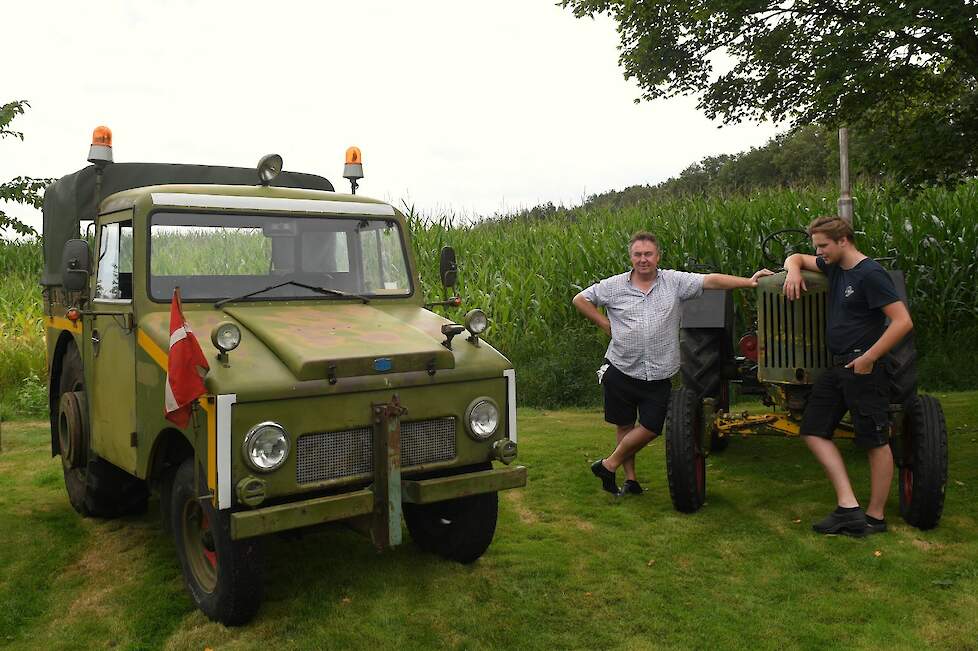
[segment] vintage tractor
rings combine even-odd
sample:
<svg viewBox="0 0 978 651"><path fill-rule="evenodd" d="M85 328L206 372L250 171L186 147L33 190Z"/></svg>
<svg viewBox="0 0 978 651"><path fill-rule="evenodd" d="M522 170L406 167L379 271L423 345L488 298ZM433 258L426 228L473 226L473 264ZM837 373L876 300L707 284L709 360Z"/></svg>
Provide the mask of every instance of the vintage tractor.
<svg viewBox="0 0 978 651"><path fill-rule="evenodd" d="M828 284L823 274L803 272L807 289L800 299L790 302L782 293L785 271L760 279L756 293L756 329L740 337L738 356L733 345L734 312L731 291L706 290L701 297L685 303L681 327L681 387L673 393L666 433L667 474L673 505L681 512L695 512L703 505L706 493L706 460L709 454L724 451L732 437L759 434L798 437L800 421L814 382L832 364L826 341L826 304ZM916 393L916 353L912 332L889 353L890 381L890 441L898 471L900 511L906 522L923 530L936 527L942 514L947 476L947 431L941 404L935 397ZM801 251L809 242L804 230L790 229L769 234L761 244L766 261L779 267L787 255ZM738 383L746 393L760 393L770 413L731 412L729 384ZM840 132L843 192L840 201L840 215L852 221L846 157L846 133ZM902 301L907 302L906 285L901 270L889 271ZM844 420L835 433L835 439L853 438L852 424Z"/></svg>

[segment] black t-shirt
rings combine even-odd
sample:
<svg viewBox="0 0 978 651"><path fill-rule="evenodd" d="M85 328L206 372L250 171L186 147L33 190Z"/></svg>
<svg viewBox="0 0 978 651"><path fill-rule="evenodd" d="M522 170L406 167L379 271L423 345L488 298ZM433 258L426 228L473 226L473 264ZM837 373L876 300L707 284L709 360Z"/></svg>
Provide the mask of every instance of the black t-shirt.
<svg viewBox="0 0 978 651"><path fill-rule="evenodd" d="M887 271L877 262L869 258L864 259L850 269L843 269L837 264L828 264L820 257L816 257L817 265L826 276L829 284L827 303L827 342L831 353L840 355L857 350L866 351L878 340L885 330L885 315L881 308L899 300L894 284Z"/></svg>

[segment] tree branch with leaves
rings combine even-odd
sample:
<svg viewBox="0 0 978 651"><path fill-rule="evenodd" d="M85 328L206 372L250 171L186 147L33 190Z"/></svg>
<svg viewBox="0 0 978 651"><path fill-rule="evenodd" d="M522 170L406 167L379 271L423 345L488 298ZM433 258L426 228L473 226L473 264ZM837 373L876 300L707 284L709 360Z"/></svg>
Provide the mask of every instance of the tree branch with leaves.
<svg viewBox="0 0 978 651"><path fill-rule="evenodd" d="M733 124L746 120L788 121L793 127L808 124L870 128L885 120L898 122L889 129L893 155L883 161L885 172L909 184L951 183L978 173L978 163L972 145L978 135L978 79L978 2L974 0L873 0L795 0L780 2L760 0L561 0L578 18L606 13L618 22L620 61L626 78L636 81L645 101L690 94L698 97L698 107L710 118Z"/></svg>
<svg viewBox="0 0 978 651"><path fill-rule="evenodd" d="M0 183L0 201L16 203L41 209L43 201L43 189L55 179L47 178L36 178L19 176L4 183ZM26 100L16 100L0 106L0 139L11 137L23 141L24 133L8 128L14 119L24 113L29 104ZM21 236L37 236L36 230L15 217L9 215L0 208L0 239L3 239L3 234L9 230Z"/></svg>

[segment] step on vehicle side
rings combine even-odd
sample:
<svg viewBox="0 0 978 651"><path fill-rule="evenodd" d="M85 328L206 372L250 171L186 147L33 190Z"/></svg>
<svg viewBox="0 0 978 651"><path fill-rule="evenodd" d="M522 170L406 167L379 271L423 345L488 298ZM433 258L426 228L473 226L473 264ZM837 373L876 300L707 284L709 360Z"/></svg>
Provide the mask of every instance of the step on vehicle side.
<svg viewBox="0 0 978 651"><path fill-rule="evenodd" d="M471 310L459 325L427 309L461 302L458 297L425 304L404 215L388 204L354 195L363 169L359 149L348 150L345 172L354 194L341 194L321 176L282 171L281 157L265 156L257 169L111 162L111 132L99 127L89 156L90 166L56 181L45 192L43 297L46 322L52 455L60 455L70 504L83 516L111 517L144 512L151 491L159 493L164 525L173 535L188 591L196 605L210 618L232 626L250 621L261 603L262 536L341 520L367 533L380 550L401 543L401 515L418 547L462 563L472 563L486 551L496 531L497 491L526 485L526 468L511 465L516 456L515 373L509 361L480 337L488 324L481 310ZM179 428L164 417L172 296L179 287L186 321L199 337L210 368L188 426ZM442 250L441 273L446 289L455 286L457 268L453 251Z"/></svg>
<svg viewBox="0 0 978 651"><path fill-rule="evenodd" d="M684 303L680 334L682 386L673 393L666 430L667 475L674 508L682 512L695 512L705 503L707 456L724 450L732 437L759 434L798 437L800 421L814 382L831 365L826 336L826 312L828 284L823 274L803 272L807 290L799 300L788 301L781 292L787 274L783 272L758 280L754 329L739 340L739 357L733 353L734 316L731 291L707 290L698 298ZM935 397L917 394L916 350L912 331L884 359L890 370L890 443L897 468L900 512L906 523L924 530L936 527L942 515L948 470L946 425L941 404ZM788 254L799 251L810 242L806 230L790 229L772 233L761 242L764 255L769 264L780 266ZM760 394L765 405L775 409L765 414L730 413L729 384L737 383L743 392ZM840 216L853 220L847 168L847 133L840 132L843 192L839 202ZM906 284L902 271L889 271L900 298L907 304ZM838 439L853 438L852 424L843 421L833 436Z"/></svg>

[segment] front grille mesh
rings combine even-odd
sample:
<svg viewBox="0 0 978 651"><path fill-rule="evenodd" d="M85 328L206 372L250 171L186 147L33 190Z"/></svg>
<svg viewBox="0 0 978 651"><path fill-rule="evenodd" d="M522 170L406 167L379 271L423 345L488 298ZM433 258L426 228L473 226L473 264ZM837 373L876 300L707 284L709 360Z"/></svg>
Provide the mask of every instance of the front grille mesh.
<svg viewBox="0 0 978 651"><path fill-rule="evenodd" d="M369 426L347 430L307 434L300 437L297 442L296 461L296 482L302 484L371 473L373 469L373 430ZM408 467L453 459L456 454L456 419L452 417L401 423L401 467Z"/></svg>
<svg viewBox="0 0 978 651"><path fill-rule="evenodd" d="M825 291L806 292L798 300L788 301L781 293L767 292L761 294L759 324L762 333L760 365L764 368L781 369L803 368L808 369L828 368L829 356L825 332L826 306L827 295Z"/></svg>

